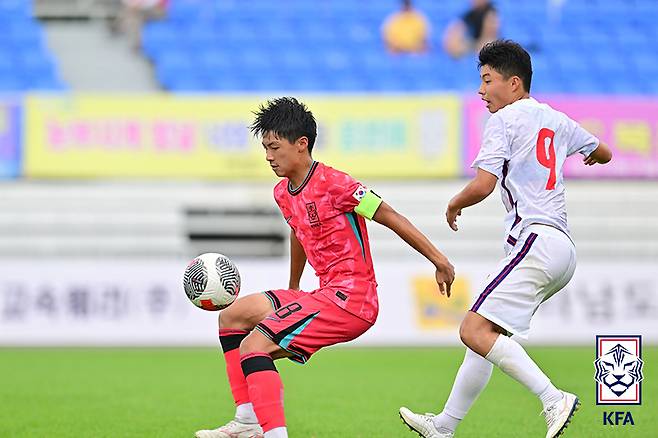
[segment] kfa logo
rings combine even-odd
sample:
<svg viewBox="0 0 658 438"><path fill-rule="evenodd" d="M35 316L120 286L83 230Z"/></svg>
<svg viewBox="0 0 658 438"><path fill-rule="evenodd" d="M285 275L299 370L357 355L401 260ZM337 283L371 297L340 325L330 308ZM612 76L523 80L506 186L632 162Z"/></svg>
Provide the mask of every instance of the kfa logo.
<svg viewBox="0 0 658 438"><path fill-rule="evenodd" d="M634 426L635 424L631 412L617 411L611 412L603 412L603 425L617 426L621 425L624 426L629 425Z"/></svg>
<svg viewBox="0 0 658 438"><path fill-rule="evenodd" d="M310 203L306 203L306 208L309 220L310 226L313 227L317 227L321 225L321 224L316 206L314 202L308 202Z"/></svg>
<svg viewBox="0 0 658 438"><path fill-rule="evenodd" d="M596 404L601 405L641 405L641 387L643 362L641 358L641 336L623 336L597 336L595 368L596 392Z"/></svg>

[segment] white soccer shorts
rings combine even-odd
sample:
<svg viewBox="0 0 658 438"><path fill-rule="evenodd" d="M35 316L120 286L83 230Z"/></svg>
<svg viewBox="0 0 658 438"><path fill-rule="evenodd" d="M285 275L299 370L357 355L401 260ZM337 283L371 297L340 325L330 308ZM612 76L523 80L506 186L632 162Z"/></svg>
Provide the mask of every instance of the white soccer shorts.
<svg viewBox="0 0 658 438"><path fill-rule="evenodd" d="M541 304L563 288L573 276L576 265L576 253L574 244L566 234L552 226L533 224L524 229L514 246L508 244L508 254L485 280L480 294L470 310L477 313L515 335L527 339L529 332L531 318Z"/></svg>

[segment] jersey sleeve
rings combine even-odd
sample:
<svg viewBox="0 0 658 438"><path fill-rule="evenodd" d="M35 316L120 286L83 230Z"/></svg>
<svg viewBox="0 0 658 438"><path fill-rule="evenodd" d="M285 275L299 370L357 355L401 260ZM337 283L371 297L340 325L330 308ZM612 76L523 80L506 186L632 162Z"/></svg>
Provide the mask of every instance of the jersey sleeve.
<svg viewBox="0 0 658 438"><path fill-rule="evenodd" d="M471 167L474 168L480 168L494 175L500 180L502 177L502 171L505 161L510 159L510 147L503 118L497 114L493 114L486 123L483 136L483 141L479 152Z"/></svg>
<svg viewBox="0 0 658 438"><path fill-rule="evenodd" d="M346 174L340 173L336 173L332 179L332 191L334 208L341 212L354 212L366 218L371 220L382 201L380 197L370 190L364 185Z"/></svg>
<svg viewBox="0 0 658 438"><path fill-rule="evenodd" d="M599 145L600 142L598 138L591 134L576 122L569 118L568 121L572 130L572 134L568 146L567 156L570 156L576 153L580 153L586 157L590 155Z"/></svg>

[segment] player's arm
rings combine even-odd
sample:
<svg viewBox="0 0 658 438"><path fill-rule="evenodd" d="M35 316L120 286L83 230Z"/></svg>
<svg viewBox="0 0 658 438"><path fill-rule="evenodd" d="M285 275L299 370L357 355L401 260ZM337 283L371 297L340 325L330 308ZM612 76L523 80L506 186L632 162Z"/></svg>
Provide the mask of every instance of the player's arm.
<svg viewBox="0 0 658 438"><path fill-rule="evenodd" d="M478 167L476 176L456 195L449 202L446 212L446 219L449 225L454 231L458 230L456 222L457 216L461 215L461 209L477 204L490 195L495 188L497 181L497 177L493 174Z"/></svg>
<svg viewBox="0 0 658 438"><path fill-rule="evenodd" d="M588 165L601 164L605 164L609 162L612 158L612 153L608 145L603 142L600 142L597 148L590 154L584 159L584 164Z"/></svg>
<svg viewBox="0 0 658 438"><path fill-rule="evenodd" d="M300 281L307 258L303 248L296 236L293 230L290 231L290 251L291 255L290 264L290 270L289 289L299 290Z"/></svg>
<svg viewBox="0 0 658 438"><path fill-rule="evenodd" d="M421 232L405 217L397 212L391 206L380 200L378 206L370 218L392 230L407 243L433 263L436 268L435 276L441 293L445 293L449 298L451 286L454 280L454 268L448 260L429 240L425 235ZM359 212L357 207L355 211Z"/></svg>

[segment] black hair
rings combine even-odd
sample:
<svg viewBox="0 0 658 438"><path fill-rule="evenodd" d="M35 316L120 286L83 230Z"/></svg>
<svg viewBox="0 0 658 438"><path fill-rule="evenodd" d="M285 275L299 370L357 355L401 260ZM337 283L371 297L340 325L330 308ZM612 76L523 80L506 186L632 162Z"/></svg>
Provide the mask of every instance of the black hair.
<svg viewBox="0 0 658 438"><path fill-rule="evenodd" d="M532 67L530 55L521 45L511 40L496 40L486 44L479 52L479 61L478 68L487 65L499 73L506 79L512 76L518 76L522 82L526 92L530 92L532 76Z"/></svg>
<svg viewBox="0 0 658 438"><path fill-rule="evenodd" d="M249 128L252 133L256 136L262 136L271 131L277 136L284 138L292 143L304 136L308 138L308 151L311 153L317 134L317 125L313 115L304 104L300 102L294 97L282 97L271 100L269 100L264 104L260 105L258 111L254 111L255 119L253 123Z"/></svg>

